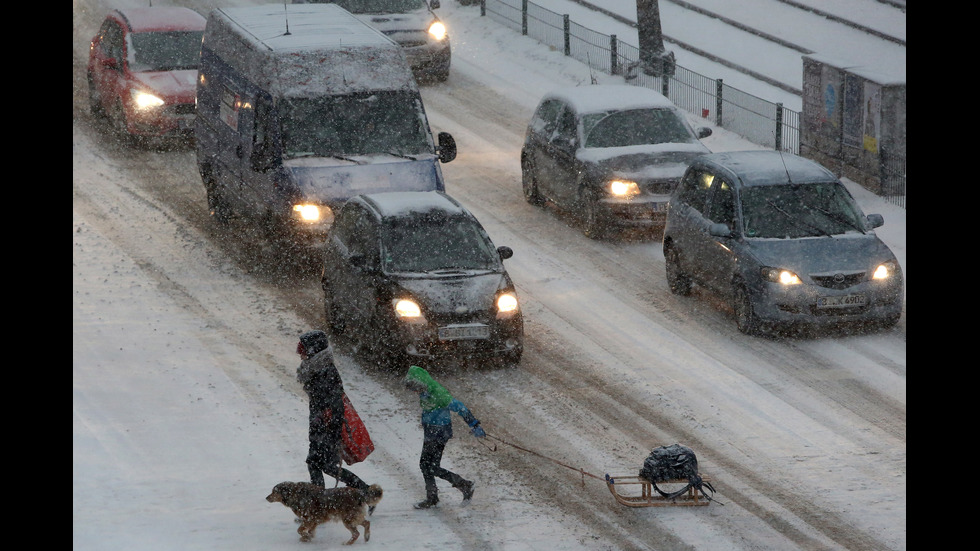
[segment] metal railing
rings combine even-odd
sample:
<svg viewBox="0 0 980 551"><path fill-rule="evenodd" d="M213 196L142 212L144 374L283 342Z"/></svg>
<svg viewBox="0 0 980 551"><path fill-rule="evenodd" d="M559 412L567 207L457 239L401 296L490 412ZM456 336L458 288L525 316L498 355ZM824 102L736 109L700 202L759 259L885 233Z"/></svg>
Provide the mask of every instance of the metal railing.
<svg viewBox="0 0 980 551"><path fill-rule="evenodd" d="M640 70L640 53L638 47L622 42L614 35L605 35L571 21L567 14L559 14L526 0L480 0L481 14L504 26L552 47L598 71L614 75L622 75L628 83L658 90L681 108L760 145L799 154L801 113L786 108L780 103L774 103L725 84L721 79L713 79L679 66L668 76L651 76ZM882 158L880 173L889 175L890 189L881 196L905 209L905 156L891 155Z"/></svg>

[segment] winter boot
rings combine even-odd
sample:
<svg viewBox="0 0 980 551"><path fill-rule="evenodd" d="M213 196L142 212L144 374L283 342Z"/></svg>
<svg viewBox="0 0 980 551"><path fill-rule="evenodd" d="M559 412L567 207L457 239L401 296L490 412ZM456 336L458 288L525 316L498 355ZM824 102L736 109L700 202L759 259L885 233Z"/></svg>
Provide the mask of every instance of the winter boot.
<svg viewBox="0 0 980 551"><path fill-rule="evenodd" d="M470 501L473 495L474 491L474 482L465 480L462 480L453 486L458 489L462 492L463 496L463 501L466 502Z"/></svg>
<svg viewBox="0 0 980 551"><path fill-rule="evenodd" d="M417 503L414 506L415 509L426 509L434 507L438 504L439 500L438 495L438 490L435 488L427 488L426 494L427 496L425 500Z"/></svg>

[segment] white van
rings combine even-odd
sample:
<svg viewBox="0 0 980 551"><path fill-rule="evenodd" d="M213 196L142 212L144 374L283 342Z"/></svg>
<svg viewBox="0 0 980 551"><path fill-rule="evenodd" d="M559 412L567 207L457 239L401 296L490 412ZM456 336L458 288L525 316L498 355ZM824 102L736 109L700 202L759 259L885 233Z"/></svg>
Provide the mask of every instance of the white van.
<svg viewBox="0 0 980 551"><path fill-rule="evenodd" d="M456 155L455 140L447 133L440 133L434 142L416 82L400 46L335 4L300 5L270 4L261 6L215 9L209 16L203 42L198 79L195 128L198 167L207 192L209 209L216 220L224 222L232 216L242 217L273 233L304 243L321 243L337 209L352 195L390 191L445 190L440 162L450 162Z"/></svg>

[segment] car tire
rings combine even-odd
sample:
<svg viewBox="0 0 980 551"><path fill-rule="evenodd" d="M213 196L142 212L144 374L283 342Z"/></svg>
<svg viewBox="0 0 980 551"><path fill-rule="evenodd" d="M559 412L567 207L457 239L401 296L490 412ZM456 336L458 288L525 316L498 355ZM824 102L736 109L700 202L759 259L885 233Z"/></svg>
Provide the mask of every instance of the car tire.
<svg viewBox="0 0 980 551"><path fill-rule="evenodd" d="M95 117L102 120L106 115L101 102L101 98L99 94L93 77L90 72L87 76L88 87L89 107L90 113Z"/></svg>
<svg viewBox="0 0 980 551"><path fill-rule="evenodd" d="M334 302L327 291L324 292L324 304L325 326L329 335L333 337L339 337L344 335L346 327L344 322L341 316L337 315L338 308L335 306Z"/></svg>
<svg viewBox="0 0 980 551"><path fill-rule="evenodd" d="M589 238L598 240L604 238L608 233L608 222L599 208L599 199L594 191L589 190L584 193L583 209L584 211L584 234Z"/></svg>
<svg viewBox="0 0 980 551"><path fill-rule="evenodd" d="M231 212L226 199L220 190L218 185L211 176L206 176L204 180L205 187L209 212L209 216L217 223L221 225L227 225L231 218Z"/></svg>
<svg viewBox="0 0 980 551"><path fill-rule="evenodd" d="M754 310L751 300L751 296L745 285L741 283L737 283L734 290L733 299L733 307L735 315L737 327L743 334L755 336L761 334L761 322Z"/></svg>
<svg viewBox="0 0 980 551"><path fill-rule="evenodd" d="M131 145L135 142L133 138L129 133L126 121L125 112L121 100L117 100L113 106L109 114L108 118L112 134L119 142L127 145Z"/></svg>
<svg viewBox="0 0 980 551"><path fill-rule="evenodd" d="M524 161L522 164L522 187L525 200L532 205L541 207L544 203L544 199L540 193L537 185L536 178L533 167L529 161Z"/></svg>
<svg viewBox="0 0 980 551"><path fill-rule="evenodd" d="M667 248L665 255L666 277L670 290L673 294L681 296L690 296L692 289L692 281L691 277L684 273L680 266L680 254L675 246L671 246Z"/></svg>

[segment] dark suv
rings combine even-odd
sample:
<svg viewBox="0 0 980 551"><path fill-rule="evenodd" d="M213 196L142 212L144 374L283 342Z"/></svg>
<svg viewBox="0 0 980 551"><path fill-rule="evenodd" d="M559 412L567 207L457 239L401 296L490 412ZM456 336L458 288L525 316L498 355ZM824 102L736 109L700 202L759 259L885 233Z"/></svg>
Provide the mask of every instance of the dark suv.
<svg viewBox="0 0 980 551"><path fill-rule="evenodd" d="M752 335L769 326L794 324L828 326L851 322L872 322L889 328L898 322L902 311L904 292L903 273L894 254L872 231L884 223L881 214L865 215L845 187L832 172L811 160L778 151L744 151L704 155L694 159L670 202L663 242L667 280L674 294L688 295L694 282L731 300L739 329Z"/></svg>
<svg viewBox="0 0 980 551"><path fill-rule="evenodd" d="M514 285L502 263L514 253L509 247L495 247L479 221L457 201L442 192L391 192L355 196L341 209L327 235L322 282L328 331L334 336L343 335L358 346L382 357L392 367L403 368L408 361L415 363L452 356L457 358L498 359L511 366L519 363L523 349L523 319Z"/></svg>

